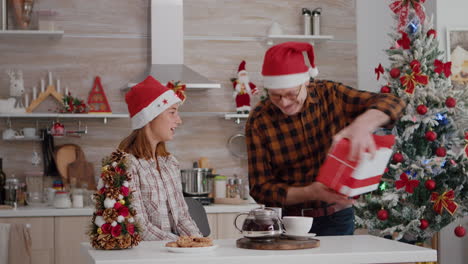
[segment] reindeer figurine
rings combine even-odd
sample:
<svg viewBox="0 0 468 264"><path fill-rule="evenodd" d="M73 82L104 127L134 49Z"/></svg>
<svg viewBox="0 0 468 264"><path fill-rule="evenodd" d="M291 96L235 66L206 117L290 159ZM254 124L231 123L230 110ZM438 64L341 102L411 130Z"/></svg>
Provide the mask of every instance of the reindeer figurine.
<svg viewBox="0 0 468 264"><path fill-rule="evenodd" d="M10 69L6 71L6 72L10 78L10 96L14 98L15 100L14 108L25 108L24 103L23 105L24 85L23 74L21 70L15 71Z"/></svg>

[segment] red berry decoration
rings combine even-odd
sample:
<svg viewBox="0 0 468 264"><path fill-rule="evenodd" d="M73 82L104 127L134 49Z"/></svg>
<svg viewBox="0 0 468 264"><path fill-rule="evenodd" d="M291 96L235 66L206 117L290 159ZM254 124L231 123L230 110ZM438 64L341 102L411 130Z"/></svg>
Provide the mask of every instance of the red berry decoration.
<svg viewBox="0 0 468 264"><path fill-rule="evenodd" d="M400 153L395 153L392 158L392 159L394 163L398 163L403 162L404 158L402 154Z"/></svg>
<svg viewBox="0 0 468 264"><path fill-rule="evenodd" d="M466 229L462 226L461 225L457 227L454 230L455 235L458 237L464 237L466 233Z"/></svg>
<svg viewBox="0 0 468 264"><path fill-rule="evenodd" d="M425 219L421 219L420 222L420 226L418 227L422 230L424 230L429 226L429 222Z"/></svg>
<svg viewBox="0 0 468 264"><path fill-rule="evenodd" d="M377 218L382 221L383 221L387 220L389 215L388 216L388 211L384 209L380 209L382 210L379 210L377 214Z"/></svg>
<svg viewBox="0 0 468 264"><path fill-rule="evenodd" d="M436 140L437 138L437 133L436 133L432 131L427 131L425 134L425 136L426 140L431 141L431 142Z"/></svg>
<svg viewBox="0 0 468 264"><path fill-rule="evenodd" d="M444 147L440 147L436 149L436 152L435 152L438 157L445 157L447 153L446 149Z"/></svg>
<svg viewBox="0 0 468 264"><path fill-rule="evenodd" d="M417 105L416 111L419 113L417 114L424 115L426 114L428 110L426 106L422 104L418 106Z"/></svg>
<svg viewBox="0 0 468 264"><path fill-rule="evenodd" d="M427 33L427 37L430 37L428 36L433 35L434 40L437 36L437 31L433 29L430 29Z"/></svg>
<svg viewBox="0 0 468 264"><path fill-rule="evenodd" d="M445 103L448 108L452 108L456 106L456 99L452 97L448 97L445 102Z"/></svg>
<svg viewBox="0 0 468 264"><path fill-rule="evenodd" d="M381 87L381 88L380 92L383 93L390 93L391 91L390 87L386 86L385 86Z"/></svg>
<svg viewBox="0 0 468 264"><path fill-rule="evenodd" d="M430 190L434 190L436 187L436 182L434 180L430 179L428 180L426 180L425 185L426 189Z"/></svg>
<svg viewBox="0 0 468 264"><path fill-rule="evenodd" d="M393 68L390 72L390 76L395 79L396 77L397 79L400 75L400 70L397 68Z"/></svg>

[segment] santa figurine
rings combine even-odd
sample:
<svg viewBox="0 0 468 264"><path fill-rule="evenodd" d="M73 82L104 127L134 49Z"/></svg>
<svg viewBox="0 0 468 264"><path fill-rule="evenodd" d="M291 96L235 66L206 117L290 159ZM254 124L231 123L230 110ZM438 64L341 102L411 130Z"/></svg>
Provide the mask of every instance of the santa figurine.
<svg viewBox="0 0 468 264"><path fill-rule="evenodd" d="M250 105L250 96L258 94L258 89L257 91L256 85L250 82L246 69L245 71L245 66L246 62L242 61L238 68L237 78L233 80L234 91L234 95L236 103L236 109L238 114L243 113L248 114L251 108Z"/></svg>

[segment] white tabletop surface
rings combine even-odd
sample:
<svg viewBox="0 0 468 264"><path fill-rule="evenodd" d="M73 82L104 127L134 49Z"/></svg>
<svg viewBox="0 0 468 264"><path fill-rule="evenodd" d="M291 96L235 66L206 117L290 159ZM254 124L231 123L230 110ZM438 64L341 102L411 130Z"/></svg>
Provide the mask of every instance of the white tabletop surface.
<svg viewBox="0 0 468 264"><path fill-rule="evenodd" d="M284 264L288 263L301 264L335 264L358 263L399 263L433 261L437 261L437 251L434 250L368 235L317 237L320 241L320 247L311 249L295 250L254 250L237 248L235 239L214 240L214 243L219 247L210 252L194 254L188 253L176 253L168 252L164 246L166 242L159 241L141 242L136 248L125 250L98 250L92 249L89 243L82 243L81 247L82 253L86 255L88 263L101 264L114 264L118 263L139 264L177 263L204 264L258 264L262 263L275 264Z"/></svg>
<svg viewBox="0 0 468 264"><path fill-rule="evenodd" d="M94 209L92 208L79 208L57 209L49 206L43 205L45 206L29 206L19 207L16 209L6 209L0 210L0 218L5 217L40 217L63 216L92 216ZM255 204L235 205L213 204L212 205L204 206L206 213L238 213L247 212L255 208L257 208L261 205Z"/></svg>

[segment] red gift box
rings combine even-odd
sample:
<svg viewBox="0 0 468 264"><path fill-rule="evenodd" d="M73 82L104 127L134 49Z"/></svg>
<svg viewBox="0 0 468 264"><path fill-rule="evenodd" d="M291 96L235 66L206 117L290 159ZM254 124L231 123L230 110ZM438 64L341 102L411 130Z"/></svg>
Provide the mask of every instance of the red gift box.
<svg viewBox="0 0 468 264"><path fill-rule="evenodd" d="M383 136L373 135L377 150L372 160L369 152L362 153L359 161L350 161L348 158L351 146L349 139L343 139L337 143L332 151L328 155L324 163L320 169L316 180L324 184L330 188L342 194L349 196L353 196L372 191L378 188L378 185L392 154L392 148L395 142L395 136L391 135L387 135Z"/></svg>

